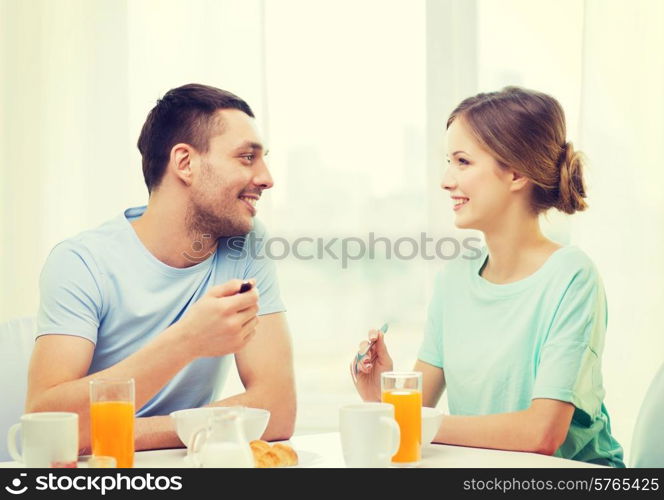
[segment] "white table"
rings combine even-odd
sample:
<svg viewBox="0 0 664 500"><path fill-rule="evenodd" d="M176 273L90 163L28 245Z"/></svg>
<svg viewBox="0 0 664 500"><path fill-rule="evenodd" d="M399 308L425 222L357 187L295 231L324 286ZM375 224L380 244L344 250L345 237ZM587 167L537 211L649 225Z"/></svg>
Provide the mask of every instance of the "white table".
<svg viewBox="0 0 664 500"><path fill-rule="evenodd" d="M602 467L596 465L537 454L431 444L423 448L421 467L437 468L581 468ZM298 453L300 462L299 467L314 468L334 468L345 467L341 448L339 432L330 433L294 436L289 442ZM191 466L186 458L186 449L169 449L138 452L135 455L135 468L182 468ZM22 465L15 462L1 462L0 467L19 467ZM85 467L85 459L81 459L78 466Z"/></svg>

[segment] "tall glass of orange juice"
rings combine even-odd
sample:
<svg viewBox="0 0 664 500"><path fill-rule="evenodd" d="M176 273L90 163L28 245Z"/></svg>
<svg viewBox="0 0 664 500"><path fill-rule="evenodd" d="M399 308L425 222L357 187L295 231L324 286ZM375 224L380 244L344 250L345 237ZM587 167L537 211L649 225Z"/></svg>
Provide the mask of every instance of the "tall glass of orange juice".
<svg viewBox="0 0 664 500"><path fill-rule="evenodd" d="M119 468L133 468L134 450L134 422L135 412L134 408L135 388L134 379L122 380L106 380L100 379L90 381L90 414L92 455L97 456L111 456L115 458Z"/></svg>
<svg viewBox="0 0 664 500"><path fill-rule="evenodd" d="M384 372L381 376L381 385L382 401L394 405L395 411L395 418L400 428L401 437L400 446L397 452L392 458L393 465L406 466L414 466L419 464L421 460L421 440L422 372Z"/></svg>

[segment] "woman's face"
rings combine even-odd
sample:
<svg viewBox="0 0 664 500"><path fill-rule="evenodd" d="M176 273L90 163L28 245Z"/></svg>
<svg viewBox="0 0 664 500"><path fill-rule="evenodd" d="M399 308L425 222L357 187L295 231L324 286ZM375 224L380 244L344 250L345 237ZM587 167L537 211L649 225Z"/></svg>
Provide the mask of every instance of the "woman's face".
<svg viewBox="0 0 664 500"><path fill-rule="evenodd" d="M457 117L447 130L447 158L448 164L443 177L441 187L449 192L452 199L456 226L460 228L477 229L483 231L497 226L497 222L507 213L508 209L515 201L514 191L515 183L511 169L501 167L495 159L481 147L474 137L463 119Z"/></svg>

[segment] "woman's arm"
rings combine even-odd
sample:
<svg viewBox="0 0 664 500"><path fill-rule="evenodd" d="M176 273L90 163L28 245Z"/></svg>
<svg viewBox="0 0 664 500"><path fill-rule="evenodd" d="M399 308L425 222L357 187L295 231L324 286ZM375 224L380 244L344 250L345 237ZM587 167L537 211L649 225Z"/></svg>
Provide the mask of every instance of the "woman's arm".
<svg viewBox="0 0 664 500"><path fill-rule="evenodd" d="M422 372L423 383L422 394L422 404L426 407L435 407L445 389L445 379L443 369L419 360L418 359L413 370L415 371Z"/></svg>
<svg viewBox="0 0 664 500"><path fill-rule="evenodd" d="M559 448L566 438L574 411L573 404L551 399L534 399L528 409L516 412L481 416L467 416L445 415L434 442L447 444L476 447L531 452L552 455ZM418 359L413 370L423 372L423 407L435 407L445 389L444 370Z"/></svg>
<svg viewBox="0 0 664 500"><path fill-rule="evenodd" d="M563 443L567 435L575 407L570 403L549 399L534 399L528 409L516 412L481 416L467 416L445 415L434 442L446 444L538 453L552 455Z"/></svg>

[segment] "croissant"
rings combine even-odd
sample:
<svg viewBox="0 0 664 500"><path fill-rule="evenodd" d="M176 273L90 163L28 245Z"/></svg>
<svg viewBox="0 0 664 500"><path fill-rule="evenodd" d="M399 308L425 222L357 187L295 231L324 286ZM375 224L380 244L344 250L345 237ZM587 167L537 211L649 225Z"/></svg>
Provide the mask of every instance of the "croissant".
<svg viewBox="0 0 664 500"><path fill-rule="evenodd" d="M278 443L271 445L265 441L261 440L255 440L250 442L250 446L253 454L255 463L257 468L264 468L281 467L297 465L298 461L298 456L294 449L288 445L282 443Z"/></svg>
<svg viewBox="0 0 664 500"><path fill-rule="evenodd" d="M279 458L279 463L282 464L282 463L286 466L293 466L298 464L298 458L297 454L293 448L288 445L280 443L277 443L272 446L272 450Z"/></svg>

